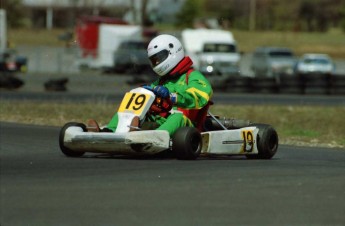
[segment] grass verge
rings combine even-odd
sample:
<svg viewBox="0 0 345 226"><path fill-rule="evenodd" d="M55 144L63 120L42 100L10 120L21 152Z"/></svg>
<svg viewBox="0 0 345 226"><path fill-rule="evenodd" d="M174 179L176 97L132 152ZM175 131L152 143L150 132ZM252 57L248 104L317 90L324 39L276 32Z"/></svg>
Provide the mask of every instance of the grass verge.
<svg viewBox="0 0 345 226"><path fill-rule="evenodd" d="M281 144L287 144L309 146L345 147L345 130L344 123L345 107L338 107L294 106L256 106L219 105L211 107L211 112L220 116L225 116L231 118L248 119L254 122L265 123L273 125L278 132ZM70 121L85 122L90 118L94 118L102 125L106 124L111 118L118 106L107 103L98 102L98 103L44 103L31 102L1 101L0 116L0 121L44 125L61 126Z"/></svg>

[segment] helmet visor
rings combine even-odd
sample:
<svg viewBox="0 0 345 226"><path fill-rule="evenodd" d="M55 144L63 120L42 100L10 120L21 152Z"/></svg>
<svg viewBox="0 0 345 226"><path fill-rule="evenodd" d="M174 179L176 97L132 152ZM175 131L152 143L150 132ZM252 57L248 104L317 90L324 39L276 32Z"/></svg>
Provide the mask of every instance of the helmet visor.
<svg viewBox="0 0 345 226"><path fill-rule="evenodd" d="M154 67L158 65L168 58L169 54L169 51L167 50L163 50L155 54L150 57L149 57L152 67Z"/></svg>

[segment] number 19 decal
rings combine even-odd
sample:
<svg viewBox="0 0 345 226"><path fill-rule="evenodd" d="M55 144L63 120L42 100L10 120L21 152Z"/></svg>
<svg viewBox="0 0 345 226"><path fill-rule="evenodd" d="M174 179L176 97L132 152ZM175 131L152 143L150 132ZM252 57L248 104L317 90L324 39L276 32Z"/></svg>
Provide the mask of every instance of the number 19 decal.
<svg viewBox="0 0 345 226"><path fill-rule="evenodd" d="M244 139L243 147L243 151L246 152L252 152L254 148L254 142L253 131L249 130L244 130L243 132L242 130L243 141Z"/></svg>
<svg viewBox="0 0 345 226"><path fill-rule="evenodd" d="M139 115L140 115L148 99L147 95L140 93L134 93L128 92L124 97L120 106L118 112L132 111L134 114Z"/></svg>
<svg viewBox="0 0 345 226"><path fill-rule="evenodd" d="M132 109L135 110L139 110L143 105L145 103L146 97L144 94L140 94L136 96L136 93L133 93L130 98L130 99L127 104L125 108L125 109L132 110Z"/></svg>

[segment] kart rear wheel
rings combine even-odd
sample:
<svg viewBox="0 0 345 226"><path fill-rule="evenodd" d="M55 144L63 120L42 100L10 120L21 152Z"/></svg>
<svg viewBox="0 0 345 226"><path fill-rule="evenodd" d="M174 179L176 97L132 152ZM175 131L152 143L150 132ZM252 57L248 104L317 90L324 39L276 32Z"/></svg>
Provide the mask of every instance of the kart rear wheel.
<svg viewBox="0 0 345 226"><path fill-rule="evenodd" d="M270 159L276 154L278 147L278 141L279 141L277 132L276 131L271 125L263 124L252 124L252 125L257 127L259 130L257 137L257 142L258 154L256 155L246 155L247 158L252 159Z"/></svg>
<svg viewBox="0 0 345 226"><path fill-rule="evenodd" d="M85 133L87 130L87 129L85 125L81 123L73 122L69 122L64 125L60 131L59 138L59 145L61 150L66 156L71 157L79 157L83 155L84 155L85 152L80 152L74 151L66 147L64 144L65 131L70 127L81 127Z"/></svg>
<svg viewBox="0 0 345 226"><path fill-rule="evenodd" d="M194 160L200 155L202 146L202 140L201 135L197 129L193 127L183 127L178 129L175 133L172 138L172 150L176 157L180 160Z"/></svg>

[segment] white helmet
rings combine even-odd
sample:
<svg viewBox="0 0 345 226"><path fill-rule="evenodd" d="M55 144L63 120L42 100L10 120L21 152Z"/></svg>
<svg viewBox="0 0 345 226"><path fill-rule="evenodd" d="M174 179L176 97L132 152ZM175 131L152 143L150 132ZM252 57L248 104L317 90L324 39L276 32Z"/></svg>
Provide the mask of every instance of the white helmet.
<svg viewBox="0 0 345 226"><path fill-rule="evenodd" d="M152 40L149 44L147 49L148 55L149 60L150 58L151 65L153 69L158 75L163 76L170 72L184 57L184 50L182 45L180 41L175 37L171 35L159 35Z"/></svg>

